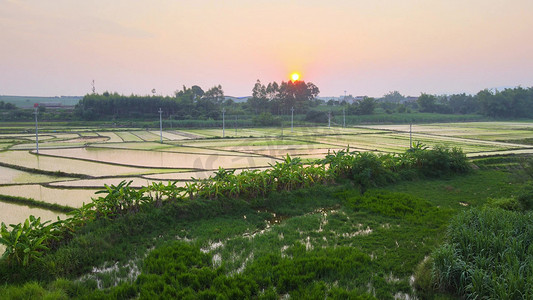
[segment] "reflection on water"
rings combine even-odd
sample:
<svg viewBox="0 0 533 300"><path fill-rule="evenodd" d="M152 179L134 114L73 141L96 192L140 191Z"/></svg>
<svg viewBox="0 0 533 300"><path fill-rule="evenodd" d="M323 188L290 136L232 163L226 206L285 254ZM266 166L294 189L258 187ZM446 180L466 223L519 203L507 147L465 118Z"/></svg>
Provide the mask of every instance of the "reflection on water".
<svg viewBox="0 0 533 300"><path fill-rule="evenodd" d="M10 168L0 166L0 184L4 184L27 183L35 183L48 182L58 180L64 180L64 178L55 177L46 175L39 174L35 174Z"/></svg>
<svg viewBox="0 0 533 300"><path fill-rule="evenodd" d="M64 187L66 188L71 187L95 187L99 189L103 189L105 184L110 185L118 185L122 180L127 182L132 181L131 187L136 187L136 188L148 186L153 182L162 182L165 184L167 184L169 180L156 180L141 178L133 177L131 178L121 177L119 178L113 178L93 179L89 179L69 181L60 182L52 183L51 186ZM183 186L186 184L182 182L178 182L175 186Z"/></svg>
<svg viewBox="0 0 533 300"><path fill-rule="evenodd" d="M50 171L60 171L68 173L84 174L92 176L108 176L123 175L140 174L153 173L154 171L150 169L112 165L64 158L41 156L35 155L25 151L8 151L4 152L0 152L0 161L25 167ZM42 153L44 149L39 151Z"/></svg>
<svg viewBox="0 0 533 300"><path fill-rule="evenodd" d="M4 222L6 225L11 224L17 224L25 221L30 215L34 215L36 217L42 217L41 221L45 221L49 220L56 221L58 216L62 219L66 219L66 214L62 213L54 212L44 209L31 207L24 205L19 205L0 201L0 222Z"/></svg>
<svg viewBox="0 0 533 300"><path fill-rule="evenodd" d="M91 201L91 197L95 197L96 189L60 189L44 187L38 184L33 184L31 185L24 185L2 186L0 188L0 194L28 198L50 203L55 203L72 207L82 207L83 202L87 203Z"/></svg>
<svg viewBox="0 0 533 300"><path fill-rule="evenodd" d="M269 163L275 163L275 159L263 157L230 156L222 155L201 154L179 153L122 149L92 148L76 148L74 149L47 149L40 152L43 154L73 158L77 158L105 162L142 167L163 168L178 168L217 169L218 167L229 168L238 168L268 166Z"/></svg>

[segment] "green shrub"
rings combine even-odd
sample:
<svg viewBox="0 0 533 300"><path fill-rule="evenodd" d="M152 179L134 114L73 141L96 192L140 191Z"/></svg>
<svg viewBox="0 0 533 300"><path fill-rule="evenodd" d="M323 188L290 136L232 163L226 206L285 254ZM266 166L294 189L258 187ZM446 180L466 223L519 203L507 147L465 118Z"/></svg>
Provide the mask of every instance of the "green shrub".
<svg viewBox="0 0 533 300"><path fill-rule="evenodd" d="M517 200L521 205L524 210L532 210L533 208L533 184L527 184L526 186L522 188L518 195Z"/></svg>
<svg viewBox="0 0 533 300"><path fill-rule="evenodd" d="M432 150L427 150L423 148L417 147L412 148L405 152L404 156L405 156L404 160L409 162L410 165L416 169L423 175L429 177L437 177L449 174L458 173L464 173L470 170L470 167L466 156L460 149L455 147L450 149L441 145L436 145Z"/></svg>
<svg viewBox="0 0 533 300"><path fill-rule="evenodd" d="M405 193L400 193L377 190L369 190L364 195L348 198L347 202L349 206L356 210L364 210L390 217L400 218L413 223L418 223L426 224L430 226L438 226L442 217L442 210L432 206L430 202Z"/></svg>
<svg viewBox="0 0 533 300"><path fill-rule="evenodd" d="M67 294L62 290L55 290L51 291L47 290L38 283L34 282L30 282L20 286L12 286L0 287L0 294L1 298L6 300L13 299L55 299L68 299Z"/></svg>
<svg viewBox="0 0 533 300"><path fill-rule="evenodd" d="M362 152L356 154L353 159L350 174L351 178L360 188L361 193L363 193L369 188L383 185L387 183L394 182L396 179L395 175L390 169L385 167L382 157L371 152Z"/></svg>
<svg viewBox="0 0 533 300"><path fill-rule="evenodd" d="M282 121L280 117L273 116L271 113L267 112L263 112L262 114L256 115L252 118L253 125L256 126L280 126Z"/></svg>
<svg viewBox="0 0 533 300"><path fill-rule="evenodd" d="M487 201L486 205L487 207L498 208L511 211L522 211L523 209L522 204L516 198L512 197L505 197L501 198L489 198Z"/></svg>

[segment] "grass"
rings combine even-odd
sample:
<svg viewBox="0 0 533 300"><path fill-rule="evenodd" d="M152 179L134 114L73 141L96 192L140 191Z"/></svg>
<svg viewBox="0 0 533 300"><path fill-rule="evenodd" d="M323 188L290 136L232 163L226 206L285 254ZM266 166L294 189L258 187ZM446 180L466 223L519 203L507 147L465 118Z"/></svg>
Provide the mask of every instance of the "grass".
<svg viewBox="0 0 533 300"><path fill-rule="evenodd" d="M488 208L483 210L475 209L460 214L453 219L448 230L448 242L435 250L433 254L434 273L440 289L445 290L462 297L493 299L530 299L533 295L532 273L533 259L530 249L533 231L532 213L519 213L497 209Z"/></svg>
<svg viewBox="0 0 533 300"><path fill-rule="evenodd" d="M473 175L461 175L439 179L430 179L422 181L402 182L386 187L387 190L397 192L403 192L426 199L435 205L456 209L460 209L469 206L480 206L490 197L502 197L516 194L518 187L522 185L507 172L491 170L489 171L478 171Z"/></svg>

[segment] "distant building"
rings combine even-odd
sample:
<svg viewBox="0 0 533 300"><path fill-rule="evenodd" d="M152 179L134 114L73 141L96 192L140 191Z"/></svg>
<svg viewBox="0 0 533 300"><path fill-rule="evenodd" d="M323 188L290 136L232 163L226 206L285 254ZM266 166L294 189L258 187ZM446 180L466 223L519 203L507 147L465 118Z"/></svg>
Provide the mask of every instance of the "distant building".
<svg viewBox="0 0 533 300"><path fill-rule="evenodd" d="M247 102L248 98L252 98L250 96L240 97L228 96L224 96L225 100L231 100L236 103L243 103Z"/></svg>
<svg viewBox="0 0 533 300"><path fill-rule="evenodd" d="M40 102L39 105L40 107L51 108L63 108L62 103L58 102Z"/></svg>
<svg viewBox="0 0 533 300"><path fill-rule="evenodd" d="M418 99L418 97L411 96L407 96L406 98L405 96L405 101L403 102L416 102Z"/></svg>
<svg viewBox="0 0 533 300"><path fill-rule="evenodd" d="M340 102L346 101L347 104L351 104L362 101L366 96L356 96L349 95L345 96L340 96L339 99Z"/></svg>
<svg viewBox="0 0 533 300"><path fill-rule="evenodd" d="M63 105L63 103L59 102L39 102L39 107L43 107L47 109L74 109L74 106L72 105Z"/></svg>

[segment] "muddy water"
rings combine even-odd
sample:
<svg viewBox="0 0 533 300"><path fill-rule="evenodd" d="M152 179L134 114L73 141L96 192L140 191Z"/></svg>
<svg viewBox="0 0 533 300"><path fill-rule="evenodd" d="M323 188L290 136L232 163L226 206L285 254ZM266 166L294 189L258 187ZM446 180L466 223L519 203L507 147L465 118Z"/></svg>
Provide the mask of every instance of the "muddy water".
<svg viewBox="0 0 533 300"><path fill-rule="evenodd" d="M199 179L204 179L215 175L216 171L200 171L196 172L186 172L172 173L160 174L144 175L141 177L153 180L159 180L163 181L170 180L193 180L190 178ZM248 169L237 169L233 174L239 174ZM256 168L256 170L262 171L268 168Z"/></svg>
<svg viewBox="0 0 533 300"><path fill-rule="evenodd" d="M0 184L4 184L27 183L37 183L54 181L61 180L65 180L65 178L51 176L39 174L35 174L14 169L0 166Z"/></svg>
<svg viewBox="0 0 533 300"><path fill-rule="evenodd" d="M93 162L84 161L69 159L54 157L40 156L32 154L26 151L9 151L5 152L0 152L0 161L25 167L50 171L62 171L68 173L86 174L93 176L106 176L127 175L153 173L153 171L148 169L112 165Z"/></svg>
<svg viewBox="0 0 533 300"><path fill-rule="evenodd" d="M44 187L38 184L32 184L28 185L0 186L0 194L5 195L29 198L45 202L52 203L74 207L82 207L83 202L87 203L91 201L91 197L95 197L95 193L98 189L64 189Z"/></svg>
<svg viewBox="0 0 533 300"><path fill-rule="evenodd" d="M56 220L58 216L62 219L66 219L66 214L62 213L53 212L49 210L39 208L35 208L24 205L19 205L0 201L0 222L4 222L6 225L11 224L17 224L25 221L30 215L34 215L36 217L41 217L41 221L51 220L52 222Z"/></svg>
<svg viewBox="0 0 533 300"><path fill-rule="evenodd" d="M146 151L119 149L93 148L76 148L72 149L50 149L42 150L41 153L51 155L72 158L78 158L96 161L143 167L162 168L181 168L204 169L217 169L218 167L229 168L238 168L268 166L269 163L276 163L274 159L262 157L249 157L197 154L174 153L168 152Z"/></svg>
<svg viewBox="0 0 533 300"><path fill-rule="evenodd" d="M149 179L134 177L129 178L125 177L118 178L91 179L89 179L70 181L58 182L50 184L55 187L62 187L66 188L71 187L95 187L99 189L103 189L105 184L110 185L118 185L121 181L132 182L130 186L138 188L145 187L149 185L153 182L162 182L163 184L167 184L169 180L157 180ZM175 186L183 186L186 184L183 182L178 182Z"/></svg>

